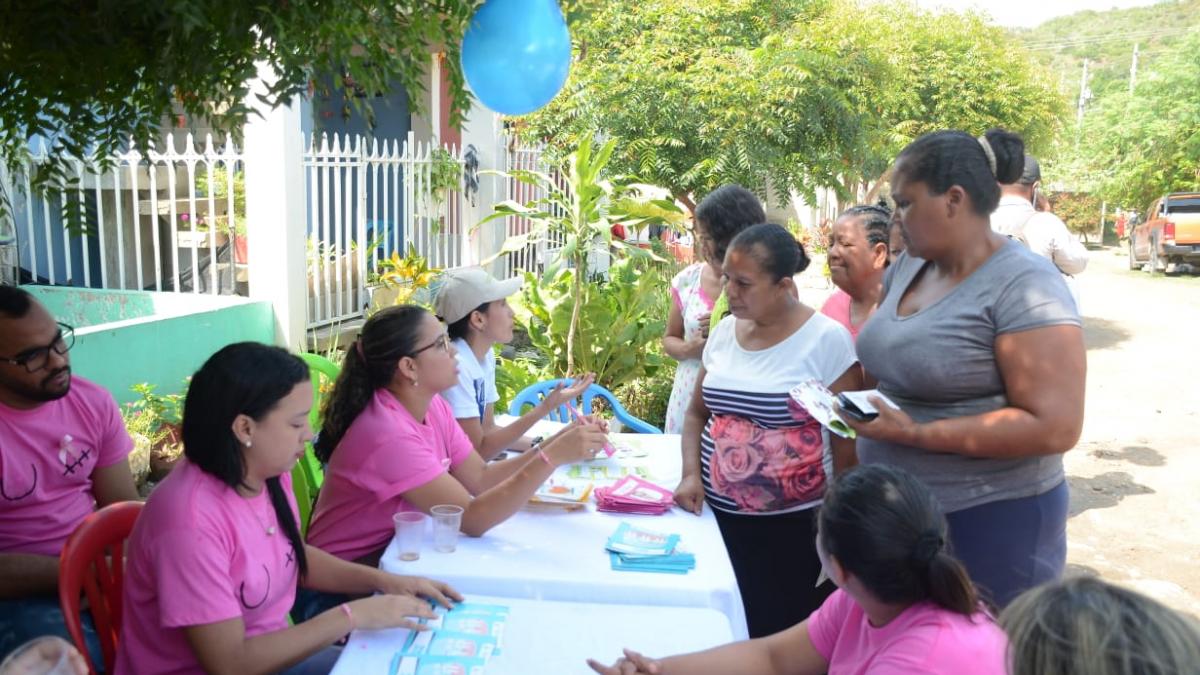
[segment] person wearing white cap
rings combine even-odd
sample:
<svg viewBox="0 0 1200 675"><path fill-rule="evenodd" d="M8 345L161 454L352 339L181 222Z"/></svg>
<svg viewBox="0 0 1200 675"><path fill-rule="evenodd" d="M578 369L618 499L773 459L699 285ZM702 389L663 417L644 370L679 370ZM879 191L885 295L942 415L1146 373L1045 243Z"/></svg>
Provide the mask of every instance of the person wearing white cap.
<svg viewBox="0 0 1200 675"><path fill-rule="evenodd" d="M507 426L498 426L494 419L494 405L497 401L494 345L509 343L513 339L514 314L506 299L521 290L522 280L518 277L499 282L479 266L448 271L434 301L436 315L447 325L447 332L457 350L459 369L458 384L442 392L442 397L449 403L457 420L482 458L488 461L507 449L525 451L541 440L524 436L538 420L568 401L578 398L594 379L591 373L578 379L571 387L557 387L535 408Z"/></svg>

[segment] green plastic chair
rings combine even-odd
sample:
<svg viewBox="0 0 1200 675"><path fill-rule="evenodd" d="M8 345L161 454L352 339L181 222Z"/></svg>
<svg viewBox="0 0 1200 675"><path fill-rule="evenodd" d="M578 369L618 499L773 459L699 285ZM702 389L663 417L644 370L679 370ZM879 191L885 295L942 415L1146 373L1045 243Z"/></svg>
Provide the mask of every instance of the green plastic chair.
<svg viewBox="0 0 1200 675"><path fill-rule="evenodd" d="M320 462L315 456L312 444L308 443L304 454L292 471L292 486L300 514L301 534L306 534L312 510L320 488L323 483L323 469ZM313 402L309 417L310 426L315 433L319 432L321 420L320 410L322 381L327 380L331 383L336 381L341 369L325 357L316 354L304 353L298 356L308 365L313 388Z"/></svg>

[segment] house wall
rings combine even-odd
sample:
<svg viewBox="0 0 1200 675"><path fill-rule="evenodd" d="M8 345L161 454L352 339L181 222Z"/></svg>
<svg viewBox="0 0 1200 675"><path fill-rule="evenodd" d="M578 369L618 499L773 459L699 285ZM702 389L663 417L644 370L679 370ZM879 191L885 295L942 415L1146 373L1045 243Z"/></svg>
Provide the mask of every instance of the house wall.
<svg viewBox="0 0 1200 675"><path fill-rule="evenodd" d="M347 99L345 90L336 84L338 78L328 75L318 78L311 100L312 110L311 133L362 135L371 138L403 141L411 127L409 99L402 85L394 81L386 93L366 94L361 100L369 100L373 108L375 123L373 129L364 114L355 110L352 99Z"/></svg>
<svg viewBox="0 0 1200 675"><path fill-rule="evenodd" d="M70 354L73 372L106 387L121 405L137 398L130 388L136 383L147 382L157 385L157 393L179 393L185 379L193 374L206 359L225 345L242 341L274 343L275 333L273 312L269 302L222 296L26 286L57 319L76 327L76 342Z"/></svg>

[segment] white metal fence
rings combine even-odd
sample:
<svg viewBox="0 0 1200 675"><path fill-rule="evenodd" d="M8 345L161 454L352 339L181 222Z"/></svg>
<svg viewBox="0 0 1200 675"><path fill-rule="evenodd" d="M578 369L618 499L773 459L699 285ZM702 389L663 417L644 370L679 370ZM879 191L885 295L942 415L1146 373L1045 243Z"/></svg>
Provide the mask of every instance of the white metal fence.
<svg viewBox="0 0 1200 675"><path fill-rule="evenodd" d="M503 264L507 276L528 272L539 274L544 270L548 261L561 247L563 243L560 236L554 234L549 242L543 241L531 244L506 255ZM546 173L562 188L565 184L565 178L547 164L543 157L543 149L535 147L509 146L506 155L506 170L517 170L536 171ZM505 177L504 198L523 204L546 196L544 189L521 182L511 177ZM528 219L511 216L505 219L505 237L512 237L527 233L532 226Z"/></svg>
<svg viewBox="0 0 1200 675"><path fill-rule="evenodd" d="M69 227L64 218L67 195L58 193L43 197L30 190L31 165L17 177L0 176L12 204L11 228L0 234L0 255L9 281L100 288L230 294L248 292L247 241L252 235L245 220L244 155L229 141L217 145L210 134L199 149L189 133L179 149L169 135L162 151L127 152L111 158L103 170L92 170L83 162L71 162L78 187L72 190L82 205L84 229ZM307 283L309 329L361 318L388 258L414 250L435 267L452 268L474 262L462 188L463 160L460 150L416 142L411 133L404 142L338 136L313 138L304 156L308 240ZM47 161L40 147L30 156L34 165Z"/></svg>
<svg viewBox="0 0 1200 675"><path fill-rule="evenodd" d="M363 137L315 136L304 158L309 215L308 314L310 328L361 318L370 301L370 290L394 253L403 258L411 247L434 267L453 268L472 262L470 223L464 222L463 159L459 149L437 147L417 142L411 132L405 142L368 140Z"/></svg>
<svg viewBox="0 0 1200 675"><path fill-rule="evenodd" d="M103 165L90 165L78 160L70 163L73 191L39 195L30 190L30 165L17 176L3 176L11 202L15 255L20 269L17 281L83 287L209 293L234 293L244 280L245 231L240 200L241 155L229 141L218 149L209 135L202 150L197 150L189 133L182 151L176 149L173 138L168 136L164 151L151 150L145 155L132 150L113 157ZM78 200L83 216L78 224L65 217L68 195ZM47 161L43 148L36 147L30 158L35 165Z"/></svg>

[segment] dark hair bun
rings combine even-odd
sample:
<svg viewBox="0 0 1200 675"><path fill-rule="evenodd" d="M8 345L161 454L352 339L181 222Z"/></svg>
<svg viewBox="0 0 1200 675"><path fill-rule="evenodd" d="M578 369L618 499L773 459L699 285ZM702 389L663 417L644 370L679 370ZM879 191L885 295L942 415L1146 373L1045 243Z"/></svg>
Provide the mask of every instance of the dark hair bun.
<svg viewBox="0 0 1200 675"><path fill-rule="evenodd" d="M1025 158L1025 150L1023 142L1020 136L1002 129L994 128L985 133L985 137L990 145L996 160L996 180L1002 184L1012 184L1019 180L1024 170Z"/></svg>
<svg viewBox="0 0 1200 675"><path fill-rule="evenodd" d="M795 240L795 244L797 248L797 254L796 267L793 274L798 274L807 269L811 261L802 242L798 240Z"/></svg>

